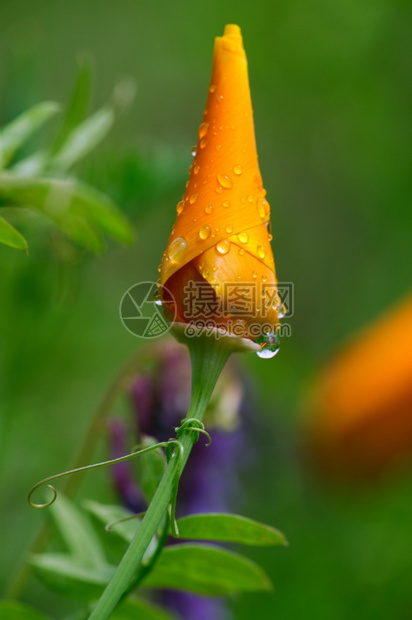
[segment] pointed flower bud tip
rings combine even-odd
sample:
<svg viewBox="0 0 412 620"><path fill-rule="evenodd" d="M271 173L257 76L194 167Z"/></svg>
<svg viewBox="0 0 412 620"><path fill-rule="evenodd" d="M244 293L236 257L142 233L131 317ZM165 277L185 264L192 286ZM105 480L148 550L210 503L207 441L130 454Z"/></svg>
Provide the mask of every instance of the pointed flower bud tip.
<svg viewBox="0 0 412 620"><path fill-rule="evenodd" d="M232 24L226 26L223 36L215 39L212 75L203 120L199 128L197 145L185 193L176 208L177 216L160 268L160 283L172 292L177 305L177 321L181 323L201 322L225 329L231 334L264 343L268 333L272 338L278 325L277 285L269 225L270 211L258 164L246 57L239 27Z"/></svg>

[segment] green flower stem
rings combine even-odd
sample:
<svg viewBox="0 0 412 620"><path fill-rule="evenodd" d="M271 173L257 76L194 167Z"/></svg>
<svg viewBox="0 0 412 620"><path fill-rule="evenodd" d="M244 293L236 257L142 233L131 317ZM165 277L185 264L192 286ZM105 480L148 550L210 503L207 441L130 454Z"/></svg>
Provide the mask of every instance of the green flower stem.
<svg viewBox="0 0 412 620"><path fill-rule="evenodd" d="M90 616L88 620L104 620L109 619L111 614L119 602L140 565L144 554L157 530L170 503L176 483L176 477L180 476L192 448L198 437L195 430L187 428L183 430L179 438L183 448L183 456L179 458L177 450L173 452L160 483L139 529L122 559L115 573ZM191 403L185 419L194 418L202 421L216 383L231 353L239 348L233 338L218 338L202 335L186 339L182 333L177 338L188 345L191 357L192 371L192 392Z"/></svg>

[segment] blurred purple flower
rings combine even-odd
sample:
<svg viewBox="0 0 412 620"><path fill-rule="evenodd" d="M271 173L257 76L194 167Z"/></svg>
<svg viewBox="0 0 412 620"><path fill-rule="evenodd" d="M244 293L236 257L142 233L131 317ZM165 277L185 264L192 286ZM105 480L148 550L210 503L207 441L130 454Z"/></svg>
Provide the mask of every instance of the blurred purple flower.
<svg viewBox="0 0 412 620"><path fill-rule="evenodd" d="M211 598L201 597L190 593L173 591L162 591L161 601L164 606L175 612L185 620L231 620L232 615L227 608L224 599Z"/></svg>

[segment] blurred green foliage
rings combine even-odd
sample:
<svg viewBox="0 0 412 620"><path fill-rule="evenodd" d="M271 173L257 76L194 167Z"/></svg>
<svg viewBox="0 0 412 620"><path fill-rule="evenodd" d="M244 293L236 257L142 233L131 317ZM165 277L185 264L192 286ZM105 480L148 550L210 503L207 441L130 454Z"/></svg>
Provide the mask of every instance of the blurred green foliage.
<svg viewBox="0 0 412 620"><path fill-rule="evenodd" d="M112 103L101 108L86 118L92 73L89 62L81 62L75 86L56 137L51 144L15 161L16 155L25 148L26 144L42 125L60 110L56 103L46 101L29 108L0 130L0 204L2 214L9 206L11 217L16 206L31 210L52 222L65 235L80 245L97 253L103 250L102 231L124 243L131 244L134 239L133 232L127 220L110 199L89 186L67 175L72 167L93 149L106 135L114 123L116 108L129 98L129 84L117 84ZM27 241L7 220L0 217L0 243L28 252Z"/></svg>
<svg viewBox="0 0 412 620"><path fill-rule="evenodd" d="M66 101L74 80L76 55L84 51L92 53L97 71L94 100L102 102L119 76L129 74L138 84L134 108L120 117L106 141L75 168L80 177L106 194L125 211L137 228L137 242L131 249L110 244L106 254L96 259L56 242L43 227L26 223L17 213L12 222L28 240L31 256L0 246L0 361L2 544L1 585L5 586L45 516L28 508L24 497L34 481L68 467L106 385L129 354L139 346L121 326L117 308L124 291L139 280L154 280L184 186L191 149L202 114L210 74L213 38L231 21L241 26L248 56L260 164L272 209L273 243L279 279L295 284L295 315L291 320L293 338L283 340L280 354L272 362L246 357L242 361L258 386L262 442L255 468L244 481L245 514L281 528L291 544L286 549L249 551L248 555L262 564L276 586L275 594L244 595L234 606L236 619L256 617L379 620L410 617L412 602L410 590L412 501L410 493L411 472L393 473L371 486L346 488L321 482L300 459L301 398L305 386L321 360L351 333L410 290L412 255L411 167L412 41L409 30L412 8L406 0L324 1L223 1L165 3L106 2L3 0L0 7L0 127L42 100ZM23 598L48 613L62 616L62 604L33 579ZM94 474L84 482L81 495L106 502L111 501L104 474Z"/></svg>

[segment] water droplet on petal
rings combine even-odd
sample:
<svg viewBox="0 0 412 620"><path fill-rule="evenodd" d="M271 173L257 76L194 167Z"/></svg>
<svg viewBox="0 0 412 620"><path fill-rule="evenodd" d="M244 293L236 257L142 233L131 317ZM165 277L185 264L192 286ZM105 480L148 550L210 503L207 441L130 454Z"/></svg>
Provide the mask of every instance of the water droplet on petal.
<svg viewBox="0 0 412 620"><path fill-rule="evenodd" d="M203 276L207 278L209 276L209 272L210 271L206 270L203 272Z"/></svg>
<svg viewBox="0 0 412 620"><path fill-rule="evenodd" d="M230 201L228 200L226 200L222 202L222 206L225 208L229 208L231 205Z"/></svg>
<svg viewBox="0 0 412 620"><path fill-rule="evenodd" d="M273 239L273 235L272 234L268 234L268 240L270 243Z"/></svg>
<svg viewBox="0 0 412 620"><path fill-rule="evenodd" d="M228 253L230 249L230 242L226 239L224 239L216 244L216 249L219 254L224 255Z"/></svg>
<svg viewBox="0 0 412 620"><path fill-rule="evenodd" d="M260 259L264 259L266 255L266 254L265 250L263 246L258 246L257 248L257 252L258 256Z"/></svg>
<svg viewBox="0 0 412 620"><path fill-rule="evenodd" d="M199 173L200 167L201 166L198 165L194 166L193 171L194 175L197 175Z"/></svg>
<svg viewBox="0 0 412 620"><path fill-rule="evenodd" d="M235 173L237 175L241 175L242 173L242 166L239 164L238 164L233 167L234 174Z"/></svg>
<svg viewBox="0 0 412 620"><path fill-rule="evenodd" d="M221 194L223 192L223 188L221 186L217 186L215 189L215 190L217 194Z"/></svg>
<svg viewBox="0 0 412 620"><path fill-rule="evenodd" d="M192 157L195 157L197 152L197 147L195 146L194 145L191 149L191 153Z"/></svg>
<svg viewBox="0 0 412 620"><path fill-rule="evenodd" d="M221 150L221 145L219 144L217 145L216 146L216 150L219 151Z"/></svg>
<svg viewBox="0 0 412 620"><path fill-rule="evenodd" d="M266 213L265 208L263 202L264 202L262 198L259 198L257 201L257 206L258 214L261 219L263 219L266 217Z"/></svg>
<svg viewBox="0 0 412 620"><path fill-rule="evenodd" d="M238 234L238 239L242 244L246 244L248 242L249 238L248 234L247 232L243 232Z"/></svg>
<svg viewBox="0 0 412 620"><path fill-rule="evenodd" d="M257 273L256 271L252 271L252 278L255 279L257 278Z"/></svg>
<svg viewBox="0 0 412 620"><path fill-rule="evenodd" d="M242 248L240 248L239 251L239 255L243 256L245 254L245 250Z"/></svg>
<svg viewBox="0 0 412 620"><path fill-rule="evenodd" d="M204 149L207 144L207 141L204 137L202 140L201 138L199 145L201 149Z"/></svg>
<svg viewBox="0 0 412 620"><path fill-rule="evenodd" d="M212 84L211 83L209 90L210 93L214 93L216 90L216 85Z"/></svg>
<svg viewBox="0 0 412 620"><path fill-rule="evenodd" d="M257 354L260 358L265 359L270 359L272 358L278 353L279 349L279 348L276 350L271 350L267 348L262 348L261 350L257 352Z"/></svg>
<svg viewBox="0 0 412 620"><path fill-rule="evenodd" d="M180 215L182 212L185 206L185 200L184 202L183 200L179 202L176 207L177 214Z"/></svg>
<svg viewBox="0 0 412 620"><path fill-rule="evenodd" d="M210 226L207 225L203 225L199 230L199 236L202 240L207 239L210 235L211 234L211 230Z"/></svg>
<svg viewBox="0 0 412 620"><path fill-rule="evenodd" d="M249 203L253 203L253 195L249 194L247 198L247 199Z"/></svg>
<svg viewBox="0 0 412 620"><path fill-rule="evenodd" d="M227 175L225 175L221 173L220 172L217 176L217 180L220 185L221 186L227 189L228 189L232 188L233 184L231 178Z"/></svg>
<svg viewBox="0 0 412 620"><path fill-rule="evenodd" d="M170 244L168 251L168 257L174 262L181 262L185 257L187 253L188 249L188 245L186 239L182 237L178 237Z"/></svg>
<svg viewBox="0 0 412 620"><path fill-rule="evenodd" d="M213 205L207 205L204 210L206 214L209 214L213 212Z"/></svg>
<svg viewBox="0 0 412 620"><path fill-rule="evenodd" d="M267 281L267 277L266 274L263 274L262 277L262 281L265 282Z"/></svg>
<svg viewBox="0 0 412 620"><path fill-rule="evenodd" d="M280 305L282 306L278 306L277 309L278 318L281 319L286 315L287 311L287 309L285 305L283 304Z"/></svg>
<svg viewBox="0 0 412 620"><path fill-rule="evenodd" d="M192 205L196 202L198 195L199 194L195 194L191 195L191 196L189 200L190 204Z"/></svg>
<svg viewBox="0 0 412 620"><path fill-rule="evenodd" d="M262 346L261 350L257 352L258 356L263 359L269 359L273 357L278 353L280 348L280 344L278 336L276 332L269 332L256 341Z"/></svg>
<svg viewBox="0 0 412 620"><path fill-rule="evenodd" d="M233 227L232 225L228 225L226 228L226 232L229 234L231 234L233 231Z"/></svg>
<svg viewBox="0 0 412 620"><path fill-rule="evenodd" d="M279 319L283 319L287 312L287 308L285 304L281 301L281 299L277 293L276 295L276 299L274 305L273 303L273 308L277 313Z"/></svg>
<svg viewBox="0 0 412 620"><path fill-rule="evenodd" d="M199 127L198 133L199 137L199 139L201 139L205 137L208 131L209 126L208 123L202 123Z"/></svg>

